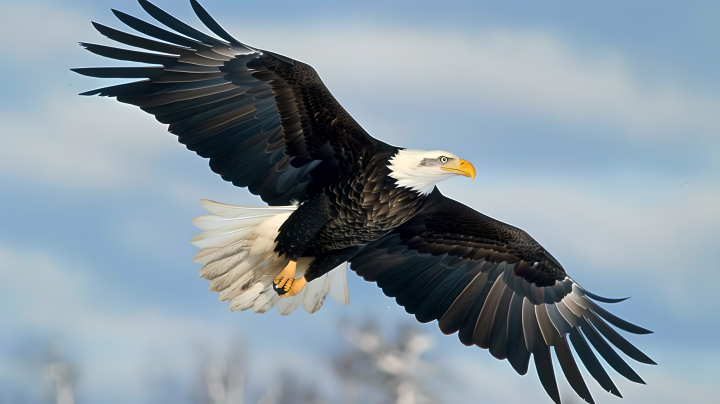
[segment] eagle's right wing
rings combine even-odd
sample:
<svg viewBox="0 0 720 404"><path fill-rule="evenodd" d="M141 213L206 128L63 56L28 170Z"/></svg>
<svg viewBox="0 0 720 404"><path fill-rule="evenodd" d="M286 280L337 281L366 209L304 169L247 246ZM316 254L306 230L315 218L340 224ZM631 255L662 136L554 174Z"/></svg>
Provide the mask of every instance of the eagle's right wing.
<svg viewBox="0 0 720 404"><path fill-rule="evenodd" d="M123 23L154 40L116 30L97 23L92 23L100 33L117 42L154 52L142 52L86 43L81 44L89 51L108 58L150 64L144 67L79 68L72 70L87 76L106 78L139 78L144 80L92 90L82 94L116 97L118 101L138 106L169 126L169 130L189 149L210 160L211 169L236 186L245 187L271 205L289 205L292 201L301 202L320 192L329 185L360 167L380 149L384 151L395 149L370 136L335 99L311 66L284 56L251 47L234 39L194 0L190 3L200 19L219 39L200 32L171 16L146 0L139 0L140 5L155 19L175 32L169 31L118 11L112 10Z"/></svg>

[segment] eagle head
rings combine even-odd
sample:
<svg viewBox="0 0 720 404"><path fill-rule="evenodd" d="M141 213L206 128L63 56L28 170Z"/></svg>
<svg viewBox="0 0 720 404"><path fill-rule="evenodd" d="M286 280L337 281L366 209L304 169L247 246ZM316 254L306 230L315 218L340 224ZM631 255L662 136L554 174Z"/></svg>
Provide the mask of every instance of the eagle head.
<svg viewBox="0 0 720 404"><path fill-rule="evenodd" d="M433 151L402 149L388 161L388 168L392 171L389 175L397 181L397 186L409 188L422 194L429 194L437 183L454 176L461 175L475 179L475 169L473 165L451 153L439 150Z"/></svg>

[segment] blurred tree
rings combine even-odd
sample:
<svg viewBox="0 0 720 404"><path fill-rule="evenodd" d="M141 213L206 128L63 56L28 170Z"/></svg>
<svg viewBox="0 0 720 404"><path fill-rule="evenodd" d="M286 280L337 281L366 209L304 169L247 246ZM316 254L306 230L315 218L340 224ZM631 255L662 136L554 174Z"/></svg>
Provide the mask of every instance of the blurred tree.
<svg viewBox="0 0 720 404"><path fill-rule="evenodd" d="M198 347L199 357L198 367L196 373L196 382L192 384L189 402L203 404L240 404L244 402L245 386L245 372L244 359L242 353L244 346L240 343L236 343L223 351L210 353L204 347Z"/></svg>
<svg viewBox="0 0 720 404"><path fill-rule="evenodd" d="M208 395L212 404L238 404L242 402L244 383L244 371L240 360L239 355L231 355L228 360L220 359L210 362L205 369L205 379Z"/></svg>
<svg viewBox="0 0 720 404"><path fill-rule="evenodd" d="M42 368L50 377L54 383L54 402L57 404L75 404L75 386L77 375L77 367L71 363L76 363L65 349L62 342L58 341L46 341L40 342L44 346L44 358Z"/></svg>
<svg viewBox="0 0 720 404"><path fill-rule="evenodd" d="M398 404L427 404L439 402L425 389L424 377L433 368L420 357L432 348L433 344L431 337L418 333L411 328L401 327L394 340L387 339L375 326L368 324L361 328L346 325L341 328L343 335L356 349L335 359L334 364L338 375L342 381L345 401L350 404L358 402L384 402ZM359 391L359 385L370 388Z"/></svg>
<svg viewBox="0 0 720 404"><path fill-rule="evenodd" d="M55 382L56 388L56 404L74 404L75 402L74 394L73 375L67 363L62 361L48 363L48 370L50 375Z"/></svg>
<svg viewBox="0 0 720 404"><path fill-rule="evenodd" d="M301 382L296 375L302 369L295 369L294 372L286 370L280 376L280 381L275 388L267 392L257 404L325 404L329 402L321 398L315 386L306 382Z"/></svg>

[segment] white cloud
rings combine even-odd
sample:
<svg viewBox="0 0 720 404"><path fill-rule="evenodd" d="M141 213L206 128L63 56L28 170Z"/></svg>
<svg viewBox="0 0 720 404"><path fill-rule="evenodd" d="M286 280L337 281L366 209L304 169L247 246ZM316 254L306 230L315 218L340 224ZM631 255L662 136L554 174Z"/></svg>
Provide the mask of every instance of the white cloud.
<svg viewBox="0 0 720 404"><path fill-rule="evenodd" d="M66 90L53 92L45 99L39 100L39 109L27 111L0 111L0 119L3 123L3 146L0 150L0 175L71 187L110 187L146 178L150 175L153 159L181 145L173 142L174 136L166 134L162 126L150 116L135 108L120 104L111 99L88 98L78 96Z"/></svg>
<svg viewBox="0 0 720 404"><path fill-rule="evenodd" d="M68 359L80 369L79 390L86 397L106 397L107 402L135 402L149 395L146 385L153 385L152 377L181 380L201 376L203 354L222 355L233 349L246 349L246 342L253 348L243 364L252 370L251 378L255 383L264 384L276 379L279 363L309 370L311 375L326 370L327 363L317 360L328 348L327 340L339 339L332 331L334 327L322 323L328 319L304 313L294 318L280 317L277 311L261 316L251 312L231 314L224 305L216 305L227 315L219 316L214 311L202 316L190 315L168 306L159 307L129 280L109 282L107 273L112 266L91 268L71 252L70 256L46 254L35 248L16 250L0 245L0 315L4 332L0 347L0 379L17 368L27 366L31 358L9 352L13 348L3 343L31 336L47 336L48 342L63 345L65 350L72 353ZM157 291L177 300L198 299L167 286L165 291ZM286 329L305 328L311 332L288 339ZM210 296L204 289L202 280L198 279L198 293ZM298 349L313 340L318 345ZM148 303L144 306L138 305L136 299ZM147 282L137 278L136 283Z"/></svg>
<svg viewBox="0 0 720 404"><path fill-rule="evenodd" d="M341 87L345 94L362 94L390 104L436 106L438 111L463 102L471 105L463 113L474 108L519 116L539 116L563 122L600 123L614 125L636 135L652 135L682 132L715 133L720 127L720 96L703 96L694 94L672 84L673 78L652 84L645 84L630 72L631 57L621 56L620 52L600 52L590 49L576 50L561 38L544 32L529 32L500 28L473 33L405 28L339 26L291 27L286 26L258 29L244 25L231 30L250 43L311 63L333 88ZM253 32L262 32L262 36L253 37ZM248 32L248 38L238 34ZM462 101L452 102L453 96Z"/></svg>
<svg viewBox="0 0 720 404"><path fill-rule="evenodd" d="M124 309L122 302L115 302L104 299L103 289L112 286L106 284L102 276L86 269L78 269L79 262L62 259L33 250L14 251L0 245L0 272L3 307L15 306L7 321L19 321L30 329L62 330L69 335L89 340L100 337L116 339L124 344L138 344L167 343L167 334L180 332L188 336L203 334L203 320L190 318L165 316L151 310Z"/></svg>
<svg viewBox="0 0 720 404"><path fill-rule="evenodd" d="M539 184L526 182L519 178L513 178L512 185L490 184L478 189L451 183L442 188L446 194L488 215L521 228L530 234L560 260L570 275L586 288L601 295L642 296L631 304L653 309L654 315L670 313L678 318L702 320L710 316L720 315L712 294L698 293L699 279L710 284L720 282L716 266L707 261L720 240L720 191L715 184L698 184L688 187L664 181L629 190L619 186L603 186L593 190L591 183L578 188L549 181ZM707 308L702 311L693 310L698 304ZM606 284L582 282L589 279Z"/></svg>
<svg viewBox="0 0 720 404"><path fill-rule="evenodd" d="M312 63L332 88L354 97L374 97L384 105L407 105L433 109L442 114L464 102L469 106L460 113L470 113L474 110L505 114L517 119L530 116L565 122L614 125L634 135L700 132L715 133L720 129L720 98L696 95L667 83L643 84L626 67L633 59L606 53L593 54L592 50L576 51L559 37L540 32L525 32L499 28L478 33L373 27L321 25L310 28L291 26L235 27L231 31L248 33L247 41ZM79 97L54 87L38 98L38 109L25 112L0 112L5 142L0 152L0 175L78 187L132 182L146 177L153 158L173 147L171 136L162 136L163 126L138 109L106 99ZM17 66L43 57L50 71L67 71L67 65L51 53L58 49L68 50L81 37L97 36L84 19L65 11L38 5L0 4L0 50ZM402 122L388 122L387 127L402 127Z"/></svg>
<svg viewBox="0 0 720 404"><path fill-rule="evenodd" d="M68 87L69 67L76 63L68 62L69 57L84 56L77 44L78 39L95 40L100 36L91 27L89 19L60 7L44 5L17 4L0 4L0 49L5 67L14 71L13 77L3 77L2 82L13 82L13 88L35 91L34 82L39 81L46 85L44 93L34 95L34 107L0 110L3 146L0 150L0 177L17 178L43 184L53 184L69 188L115 186L148 178L153 158L173 148L174 136L163 135L163 126L139 109L118 103L113 99L78 97L73 87ZM13 93L1 95L12 100ZM82 80L82 84L87 85L91 80Z"/></svg>
<svg viewBox="0 0 720 404"><path fill-rule="evenodd" d="M427 29L408 27L317 24L272 26L265 21L260 25L233 25L232 20L220 18L232 34L249 43L311 63L334 89L349 95L372 97L393 104L447 107L453 97L471 105L464 113L474 108L516 116L530 115L565 122L610 124L637 135L648 136L669 133L691 133L715 134L720 128L720 96L695 94L677 85L674 76L650 84L628 68L638 62L619 45L610 51L583 47L575 41L571 46L563 37L543 31L524 31L500 26L475 32ZM56 60L81 38L109 43L90 27L89 18L54 6L26 4L0 4L0 49L8 60L25 63ZM170 12L188 12L186 8ZM114 25L113 20L100 19Z"/></svg>
<svg viewBox="0 0 720 404"><path fill-rule="evenodd" d="M88 32L89 21L83 17L60 8L33 4L12 3L8 4L0 4L0 47L4 60L15 60L21 63L34 63L40 60L58 56L56 54L67 49L68 45L76 44L80 34L84 31Z"/></svg>
<svg viewBox="0 0 720 404"><path fill-rule="evenodd" d="M644 84L630 72L631 57L577 51L558 37L547 34L496 29L472 35L460 32L400 31L382 27L369 28L320 26L314 28L237 26L229 30L250 43L313 63L332 89L340 89L346 94L380 97L385 104L437 105L438 111L447 111L448 99L462 99L481 109L516 116L538 116L563 122L612 124L634 134L700 131L716 134L720 126L718 97L700 96L667 83ZM638 271L624 277L654 282L658 312L705 319L718 317L712 293L697 293L698 285L718 283L712 260L688 269L687 262L703 263L720 227L720 195L715 187L685 189L683 198L658 197L656 203L622 201L615 195L600 196L588 190L514 183L512 188L494 190L503 198L489 198L486 190L456 194L462 202L481 201L474 205L484 212L505 220L515 212L538 219L532 222L510 221L534 234L545 245L563 246L565 256L577 261L582 257L617 277L631 265ZM0 111L4 143L0 150L0 176L71 187L100 187L140 181L153 175L152 159L182 147L152 117L135 108L107 99L79 97L66 91L54 89L38 97L36 110L23 112ZM39 327L48 330L60 329L96 350L91 369L108 372L109 355L145 355L149 346L185 347L188 340L210 338L231 328L195 318L175 317L149 310L140 312L108 311L124 304L98 301L95 293L108 285L101 280L58 268L56 257L41 256L35 251L12 251L0 248L0 296L4 325L12 320L21 330ZM51 71L68 68L51 58L52 50L87 37L90 30L87 19L42 6L0 4L0 48L12 63L46 60ZM124 358L113 377L98 383L109 388L119 381L137 383L136 364ZM698 387L686 381L675 383L660 374L658 400L666 394L676 400L671 391ZM499 400L507 387L529 382L512 377L491 383ZM491 373L463 364L470 374L491 378ZM718 391L703 385L696 398L710 397ZM197 193L183 183L172 195ZM288 319L271 318L282 323L275 334L283 335ZM245 38L242 33L262 32L255 38ZM567 268L575 276L585 268ZM126 230L133 230L138 223L128 222ZM319 323L301 325L309 330ZM270 368L274 360L262 358ZM643 387L639 399L651 389ZM541 236L538 230L548 228L553 227Z"/></svg>
<svg viewBox="0 0 720 404"><path fill-rule="evenodd" d="M697 361L699 357L707 356L713 359L717 359L717 352L709 353L700 347L684 346L675 348L673 353L663 353L661 358L655 357L661 364L657 366L640 365L632 361L628 361L647 383L647 386L630 382L616 373L607 364L603 364L627 402L673 403L684 402L706 402L708 397L716 396L720 391L720 387L709 377L698 377L696 373L703 372L709 375L713 373L714 365L710 360ZM477 358L478 353L469 354L453 350L447 361L453 364L453 376L458 377L455 381L459 388L451 390L448 394L448 402L458 402L467 401L467 397L483 397L483 402L492 403L523 402L550 402L538 380L536 370L532 361L526 376L520 379L508 363L490 363L497 362L487 351L479 352L485 358ZM557 381L563 402L583 402L580 398L573 392L565 379L558 362L554 359L554 367ZM578 360L579 365L586 383L597 402L611 402L616 399L601 388ZM477 351L475 347L465 349ZM693 371L687 372L690 367Z"/></svg>

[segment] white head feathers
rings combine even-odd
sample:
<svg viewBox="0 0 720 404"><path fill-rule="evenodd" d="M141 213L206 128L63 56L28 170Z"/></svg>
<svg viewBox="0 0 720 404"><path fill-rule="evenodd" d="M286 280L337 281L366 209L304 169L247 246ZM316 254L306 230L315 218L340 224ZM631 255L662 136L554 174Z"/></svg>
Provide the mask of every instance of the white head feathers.
<svg viewBox="0 0 720 404"><path fill-rule="evenodd" d="M400 151L389 160L390 176L397 180L397 186L409 188L419 193L427 195L431 192L436 184L458 174L441 169L443 165L454 160L459 161L458 157L451 153L439 150L431 151L405 149Z"/></svg>

